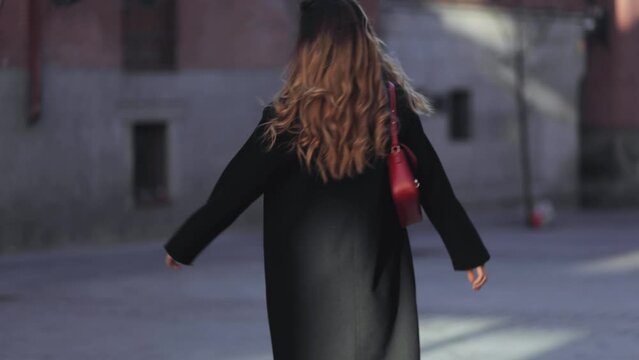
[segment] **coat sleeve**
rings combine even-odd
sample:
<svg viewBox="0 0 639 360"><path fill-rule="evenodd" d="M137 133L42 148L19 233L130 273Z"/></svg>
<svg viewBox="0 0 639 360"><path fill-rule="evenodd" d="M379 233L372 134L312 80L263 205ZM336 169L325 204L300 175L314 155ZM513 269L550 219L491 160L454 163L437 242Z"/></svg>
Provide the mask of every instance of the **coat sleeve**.
<svg viewBox="0 0 639 360"><path fill-rule="evenodd" d="M249 137L224 169L204 204L191 214L164 245L165 251L178 262L189 266L205 247L230 225L234 222L237 217L262 194L266 183L280 162L281 156L277 147L268 152L260 137L264 130L262 125L274 115L274 108L270 105L264 108L261 119Z"/></svg>
<svg viewBox="0 0 639 360"><path fill-rule="evenodd" d="M417 176L421 185L420 202L429 219L441 237L451 259L454 270L469 270L483 264L489 260L490 256L477 231L455 194L439 158L423 129L419 115L409 107L407 101L399 91L398 94L398 114L400 122L400 132L403 136L405 142L418 158L418 167Z"/></svg>

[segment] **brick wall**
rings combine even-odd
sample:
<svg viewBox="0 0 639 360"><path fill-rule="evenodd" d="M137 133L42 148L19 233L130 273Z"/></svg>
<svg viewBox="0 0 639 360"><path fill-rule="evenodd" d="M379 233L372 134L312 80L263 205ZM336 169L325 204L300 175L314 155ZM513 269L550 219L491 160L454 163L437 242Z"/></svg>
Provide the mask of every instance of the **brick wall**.
<svg viewBox="0 0 639 360"><path fill-rule="evenodd" d="M521 5L534 9L545 9L565 11L584 11L587 5L585 0L505 0L426 0L429 2L456 4L468 4L479 5L496 6L511 7Z"/></svg>
<svg viewBox="0 0 639 360"><path fill-rule="evenodd" d="M248 68L281 66L289 56L297 25L297 5L289 0L245 0L241 1L177 0L177 42L178 68ZM121 62L121 1L83 0L69 6L57 6L47 0L39 0L39 6L42 14L43 54L46 64L70 68L92 68L119 67ZM3 1L0 10L0 66L26 66L27 58L29 0L16 1ZM362 4L374 23L379 11L378 0L361 0Z"/></svg>

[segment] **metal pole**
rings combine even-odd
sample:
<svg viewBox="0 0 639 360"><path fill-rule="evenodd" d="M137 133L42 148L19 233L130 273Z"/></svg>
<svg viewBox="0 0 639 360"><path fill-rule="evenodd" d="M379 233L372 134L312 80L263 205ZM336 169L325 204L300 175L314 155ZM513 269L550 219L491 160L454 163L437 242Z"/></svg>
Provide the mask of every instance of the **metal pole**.
<svg viewBox="0 0 639 360"><path fill-rule="evenodd" d="M531 172L529 142L529 127L527 102L525 96L526 76L525 72L526 60L525 30L524 17L524 8L520 0L518 7L517 28L517 47L514 60L515 74L515 87L517 111L519 128L520 158L522 177L522 192L525 211L525 222L527 226L532 226L533 206L533 197L531 179Z"/></svg>

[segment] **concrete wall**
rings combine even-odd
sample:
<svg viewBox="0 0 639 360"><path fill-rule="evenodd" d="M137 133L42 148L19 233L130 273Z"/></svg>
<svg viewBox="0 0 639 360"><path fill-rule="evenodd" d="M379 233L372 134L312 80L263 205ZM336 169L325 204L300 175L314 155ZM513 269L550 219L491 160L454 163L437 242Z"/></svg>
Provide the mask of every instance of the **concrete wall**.
<svg viewBox="0 0 639 360"><path fill-rule="evenodd" d="M222 71L182 71L179 75L130 77L113 70L93 71L47 67L44 78L44 114L38 126L27 128L24 124L25 113L24 98L15 94L24 91L25 75L23 71L5 71L0 74L0 92L3 103L3 120L0 126L0 148L3 173L0 191L0 240L3 248L24 247L45 247L56 242L76 242L117 241L163 234L204 200L221 170L251 131L261 115L259 98L268 100L278 83L279 69L232 72ZM170 206L153 209L135 209L132 197L132 138L131 125L135 120L164 119L169 125Z"/></svg>
<svg viewBox="0 0 639 360"><path fill-rule="evenodd" d="M448 138L446 112L440 112L434 116L423 118L424 127L438 151L460 197L467 204L487 203L514 204L519 202L521 191L518 127L514 95L514 79L513 62L515 19L509 9L468 5L452 5L435 2L415 3L402 6L389 6L383 10L383 32L389 46L415 84L433 97L444 94L456 87L469 88L473 97L473 136L469 141L455 142ZM529 41L526 96L530 108L531 150L534 193L540 198L549 198L565 204L575 204L578 187L577 169L578 157L578 84L583 72L584 53L580 44L582 33L579 18L558 13L551 17L530 13L525 19Z"/></svg>
<svg viewBox="0 0 639 360"><path fill-rule="evenodd" d="M0 60L0 104L2 111L0 134L0 251L76 244L166 238L208 196L219 174L259 120L260 110L279 87L284 64L295 33L295 3L290 1L256 0L237 2L181 1L179 9L178 70L166 72L135 74L122 72L118 1L85 0L68 7L54 7L50 1L42 1L44 39L43 108L41 120L34 126L27 126L26 2L7 1L0 12ZM474 90L474 137L469 143L452 143L446 137L444 113L423 122L440 154L461 199L468 205L518 202L519 188L516 129L511 71L505 64L509 52L501 31L513 26L508 13L465 6L378 7L377 1L362 1L391 47L417 85L435 94L460 85ZM576 123L574 104L575 83L581 70L577 28L573 20L556 18L530 62L531 86L528 91L532 114L536 193L571 200L575 191ZM136 208L132 195L132 123L149 119L161 119L168 123L170 205L154 208ZM261 214L259 201L238 220L239 225L258 225ZM252 26L233 26L249 18ZM541 19L531 19L531 26L540 23ZM486 32L473 31L480 25Z"/></svg>
<svg viewBox="0 0 639 360"><path fill-rule="evenodd" d="M42 15L43 51L43 110L39 123L27 127L28 1L5 1L0 11L0 102L2 110L0 125L0 231L0 252L75 244L126 241L151 238L167 238L186 217L205 201L222 170L250 133L259 119L262 107L278 89L284 66L292 48L297 24L297 0L206 1L202 0L177 1L177 71L134 73L121 70L121 1L84 0L69 6L55 6L49 0L39 0L38 7ZM157 118L168 123L169 184L170 204L155 208L136 208L133 198L132 123ZM237 221L241 225L257 225L261 216L260 200ZM364 0L363 4L375 23L378 10L377 0Z"/></svg>
<svg viewBox="0 0 639 360"><path fill-rule="evenodd" d="M240 7L234 2L179 1L179 28L178 71L132 74L120 70L120 1L85 0L68 7L55 7L49 1L41 2L43 38L43 111L39 123L27 127L27 2L8 1L0 11L2 38L12 41L2 43L2 68L0 72L0 101L2 108L0 127L0 167L3 173L0 182L0 251L52 247L67 243L113 242L167 236L185 217L205 200L224 166L243 142L259 119L262 105L267 102L277 89L295 30L293 14L287 1L255 0ZM133 200L132 143L132 123L149 119L165 120L168 128L170 205L156 208L136 208ZM237 222L255 225L260 215L257 204ZM237 27L232 34L224 24L230 26L246 19L248 12L253 27Z"/></svg>

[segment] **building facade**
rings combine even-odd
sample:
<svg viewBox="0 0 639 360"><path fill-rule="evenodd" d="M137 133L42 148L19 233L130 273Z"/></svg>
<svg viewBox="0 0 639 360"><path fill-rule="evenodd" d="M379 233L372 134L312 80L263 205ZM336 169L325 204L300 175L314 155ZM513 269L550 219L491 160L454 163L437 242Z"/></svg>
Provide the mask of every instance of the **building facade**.
<svg viewBox="0 0 639 360"><path fill-rule="evenodd" d="M580 80L584 72L584 58L582 12L575 6L554 7L543 1L522 2L521 10L515 1L441 1L401 1L381 17L383 32L390 48L419 87L433 99L438 108L435 117L422 119L425 127L448 169L457 192L469 204L517 205L521 203L524 178L521 157L519 111L517 104L517 89L521 88L527 106L530 192L534 201L549 199L560 205L574 206L578 200L579 119L578 104ZM519 49L523 49L525 84L519 87L516 60Z"/></svg>
<svg viewBox="0 0 639 360"><path fill-rule="evenodd" d="M51 247L67 244L100 243L164 238L207 198L219 174L259 120L262 106L276 93L295 37L297 10L296 0L211 1L207 0L5 0L0 3L0 170L0 251ZM536 198L550 198L561 204L576 204L579 195L579 84L602 80L583 80L587 47L583 45L583 1L570 1L557 8L554 1L529 1L522 19L514 9L514 1L473 1L361 0L380 34L419 89L432 99L438 110L435 115L421 119L444 163L461 200L469 207L510 205L521 203L521 176L513 52L518 44L513 37L522 22L526 28L526 97L529 113L532 188ZM260 200L236 221L245 226L261 223Z"/></svg>
<svg viewBox="0 0 639 360"><path fill-rule="evenodd" d="M639 60L639 2L631 0L621 0L611 1L593 0L591 12L596 20L591 24L592 30L588 37L587 75L584 80L581 154L582 201L584 205L604 207L633 206L639 205L639 100L639 68L636 64Z"/></svg>
<svg viewBox="0 0 639 360"><path fill-rule="evenodd" d="M118 242L167 237L186 216L205 201L221 171L259 121L262 107L276 92L295 37L297 3L287 0L210 1L206 0L5 0L0 2L0 101L2 112L0 137L0 251L45 248L69 244ZM260 222L260 208L257 203L237 222L246 225ZM377 9L376 1L363 1L374 20Z"/></svg>
<svg viewBox="0 0 639 360"><path fill-rule="evenodd" d="M5 250L56 246L62 243L111 242L166 236L190 212L205 200L222 168L259 120L262 105L275 91L294 36L294 9L285 1L231 1L135 1L99 1L4 0L0 11L1 53L0 88L3 120L0 125L0 162L2 166L0 246ZM39 54L40 74L30 68ZM256 211L252 209L247 223L257 219ZM39 85L41 90L35 96L30 92Z"/></svg>

